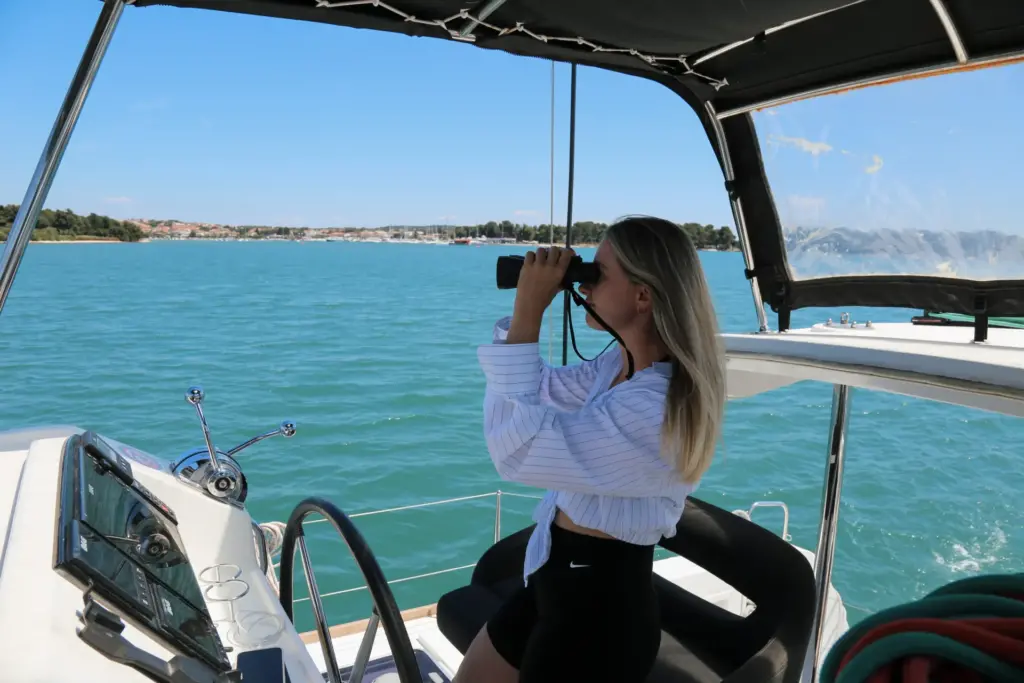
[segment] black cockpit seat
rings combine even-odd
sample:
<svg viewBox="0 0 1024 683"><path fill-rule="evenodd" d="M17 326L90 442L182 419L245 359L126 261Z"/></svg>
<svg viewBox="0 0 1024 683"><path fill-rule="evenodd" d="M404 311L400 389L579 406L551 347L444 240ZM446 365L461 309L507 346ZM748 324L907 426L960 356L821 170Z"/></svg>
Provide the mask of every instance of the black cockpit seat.
<svg viewBox="0 0 1024 683"><path fill-rule="evenodd" d="M788 683L798 681L811 632L815 598L814 572L805 556L777 535L751 521L693 497L689 498L673 539L662 539L660 545L702 567L749 598L757 607L746 618L722 609L657 575L653 576L662 611L662 643L649 683ZM437 618L440 631L464 654L475 635L508 596L522 584L522 566L532 525L501 540L482 554L469 584L446 594L438 601Z"/></svg>

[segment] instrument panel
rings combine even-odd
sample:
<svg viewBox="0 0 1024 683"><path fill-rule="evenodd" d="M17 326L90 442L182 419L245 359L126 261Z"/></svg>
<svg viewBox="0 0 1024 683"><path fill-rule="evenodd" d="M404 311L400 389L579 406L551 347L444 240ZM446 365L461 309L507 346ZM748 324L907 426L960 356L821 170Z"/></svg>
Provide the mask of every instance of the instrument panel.
<svg viewBox="0 0 1024 683"><path fill-rule="evenodd" d="M177 520L173 511L133 477L130 462L93 431L69 437L62 456L59 509L55 543L55 569L87 591L117 607L125 617L173 651L199 660L220 673L232 669L202 596L201 590L177 529Z"/></svg>

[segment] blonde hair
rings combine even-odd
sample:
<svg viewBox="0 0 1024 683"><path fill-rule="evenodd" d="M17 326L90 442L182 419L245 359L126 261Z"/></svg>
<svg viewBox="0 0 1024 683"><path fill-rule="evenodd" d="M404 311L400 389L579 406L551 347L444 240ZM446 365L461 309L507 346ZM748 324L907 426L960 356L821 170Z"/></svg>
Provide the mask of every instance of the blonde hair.
<svg viewBox="0 0 1024 683"><path fill-rule="evenodd" d="M684 483L696 483L711 465L722 424L726 397L725 356L718 334L718 323L711 296L697 252L690 238L681 226L666 220L644 216L630 216L617 221L608 228L604 237L626 274L633 282L644 285L651 291L653 324L672 357L672 370L662 430L663 455L670 456Z"/></svg>

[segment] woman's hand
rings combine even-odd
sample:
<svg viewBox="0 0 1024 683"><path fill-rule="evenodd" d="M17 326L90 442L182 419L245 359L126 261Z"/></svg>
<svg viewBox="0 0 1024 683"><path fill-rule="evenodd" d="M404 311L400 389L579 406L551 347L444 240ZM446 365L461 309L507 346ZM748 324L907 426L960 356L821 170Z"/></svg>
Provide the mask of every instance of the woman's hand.
<svg viewBox="0 0 1024 683"><path fill-rule="evenodd" d="M518 278L515 310L516 314L541 316L557 294L562 288L562 282L571 260L575 254L573 250L557 247L543 248L528 252Z"/></svg>
<svg viewBox="0 0 1024 683"><path fill-rule="evenodd" d="M519 275L513 315L506 343L521 343L537 341L544 312L561 289L564 276L575 253L572 249L556 247L543 248L528 252Z"/></svg>

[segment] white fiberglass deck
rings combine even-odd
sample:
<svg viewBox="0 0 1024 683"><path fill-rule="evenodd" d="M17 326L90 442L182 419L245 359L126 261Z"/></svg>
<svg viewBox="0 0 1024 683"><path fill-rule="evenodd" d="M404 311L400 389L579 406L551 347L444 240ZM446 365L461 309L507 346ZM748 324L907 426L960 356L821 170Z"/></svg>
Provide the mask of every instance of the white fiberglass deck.
<svg viewBox="0 0 1024 683"><path fill-rule="evenodd" d="M435 683L450 681L464 657L440 632L435 615L435 604L403 611L404 621L424 675ZM654 569L656 573L710 602L741 616L748 614L754 606L730 586L685 558L673 556L655 562ZM353 665L365 633L366 620L332 627L332 640L340 669L345 675ZM370 654L370 665L363 679L364 683L397 683L398 679L390 666L390 648L383 630L378 627ZM819 656L823 658L831 646L848 628L846 610L837 591L830 585L827 610ZM326 672L325 662L316 632L300 634L312 659L321 672ZM814 556L808 550L797 547L813 566Z"/></svg>
<svg viewBox="0 0 1024 683"><path fill-rule="evenodd" d="M810 328L790 330L783 333L722 334L727 349L729 398L750 396L800 381L810 380L883 391L950 403L1024 417L1024 330L989 328L986 342L974 343L972 327L916 325L908 323L873 323L870 327L859 321L856 325L816 325Z"/></svg>

